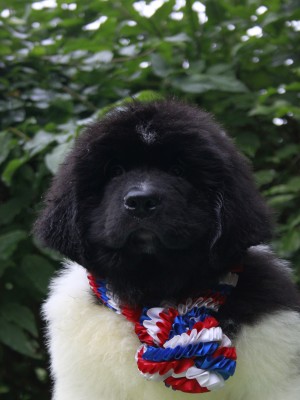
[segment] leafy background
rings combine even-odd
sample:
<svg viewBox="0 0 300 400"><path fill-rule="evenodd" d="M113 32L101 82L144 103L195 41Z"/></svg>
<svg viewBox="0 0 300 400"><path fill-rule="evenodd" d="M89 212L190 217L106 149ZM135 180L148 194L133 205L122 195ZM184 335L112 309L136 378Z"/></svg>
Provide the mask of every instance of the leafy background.
<svg viewBox="0 0 300 400"><path fill-rule="evenodd" d="M238 146L253 162L258 185L275 212L278 223L274 246L281 256L289 258L293 262L296 280L300 282L300 167L300 93L300 39L300 11L298 1L286 0L256 1L215 0L197 1L156 1L45 0L37 2L12 0L8 2L0 0L0 175L0 363L0 399L50 399L49 382L39 309L46 294L49 278L60 263L57 255L40 248L30 233L44 191L62 159L85 124L101 115L116 102L133 96L145 100L161 95L174 95L195 103L213 113L235 140Z"/></svg>

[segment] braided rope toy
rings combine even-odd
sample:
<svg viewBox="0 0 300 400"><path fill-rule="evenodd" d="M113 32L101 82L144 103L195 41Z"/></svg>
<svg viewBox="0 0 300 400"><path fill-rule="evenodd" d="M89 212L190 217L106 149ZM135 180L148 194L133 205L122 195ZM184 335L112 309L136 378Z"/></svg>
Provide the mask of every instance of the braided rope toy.
<svg viewBox="0 0 300 400"><path fill-rule="evenodd" d="M194 300L189 299L183 304L176 305L166 304L159 307L136 309L121 305L118 300L110 290L105 280L97 279L90 274L88 276L90 286L100 302L117 313L122 315L134 324L135 331L142 345L137 349L136 360L139 371L147 380L163 381L167 387L187 393L203 393L218 389L224 386L225 381L234 374L236 365L236 351L228 337L224 334L215 317L211 315L219 310L220 306L225 303L227 297L238 282L238 275L234 272L229 272L216 288L208 291L202 296Z"/></svg>

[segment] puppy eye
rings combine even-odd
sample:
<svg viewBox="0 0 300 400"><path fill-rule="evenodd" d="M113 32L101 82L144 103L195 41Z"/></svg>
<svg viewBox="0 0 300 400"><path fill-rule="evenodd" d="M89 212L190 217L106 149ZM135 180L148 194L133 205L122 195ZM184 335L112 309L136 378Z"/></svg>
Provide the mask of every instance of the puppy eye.
<svg viewBox="0 0 300 400"><path fill-rule="evenodd" d="M183 165L177 164L172 166L171 166L169 170L170 173L174 175L179 177L184 175L185 170Z"/></svg>
<svg viewBox="0 0 300 400"><path fill-rule="evenodd" d="M110 165L107 171L107 175L112 178L115 177L122 175L125 171L124 167L121 165Z"/></svg>

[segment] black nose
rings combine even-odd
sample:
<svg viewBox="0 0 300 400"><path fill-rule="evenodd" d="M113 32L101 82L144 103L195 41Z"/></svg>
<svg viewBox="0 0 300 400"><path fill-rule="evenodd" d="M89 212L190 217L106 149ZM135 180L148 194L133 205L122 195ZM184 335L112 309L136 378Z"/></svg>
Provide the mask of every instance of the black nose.
<svg viewBox="0 0 300 400"><path fill-rule="evenodd" d="M155 212L160 204L160 198L157 193L152 190L148 189L147 190L141 189L133 189L128 192L124 198L124 206L126 210L134 216L141 218L144 218L149 216Z"/></svg>

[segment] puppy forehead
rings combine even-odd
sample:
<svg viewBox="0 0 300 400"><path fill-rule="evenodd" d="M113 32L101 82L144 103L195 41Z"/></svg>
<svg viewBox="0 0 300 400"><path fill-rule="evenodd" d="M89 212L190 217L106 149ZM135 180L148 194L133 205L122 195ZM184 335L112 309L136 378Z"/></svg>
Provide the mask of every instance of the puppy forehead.
<svg viewBox="0 0 300 400"><path fill-rule="evenodd" d="M87 135L80 140L80 146L83 150L89 147L91 151L90 158L114 158L120 161L125 160L143 161L148 158L155 159L161 164L167 164L179 158L183 160L187 157L187 162L190 164L202 161L203 163L208 162L210 158L223 160L225 153L231 153L232 149L228 139L223 133L221 128L213 120L210 115L198 109L177 103L161 102L146 104L137 103L119 110L114 110L101 120L89 127Z"/></svg>
<svg viewBox="0 0 300 400"><path fill-rule="evenodd" d="M140 136L141 139L145 144L150 145L155 143L157 139L157 133L155 130L151 129L151 120L149 123L137 125L136 130L136 131Z"/></svg>

